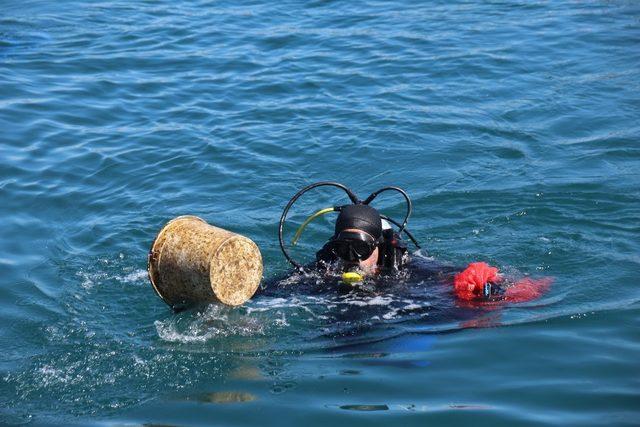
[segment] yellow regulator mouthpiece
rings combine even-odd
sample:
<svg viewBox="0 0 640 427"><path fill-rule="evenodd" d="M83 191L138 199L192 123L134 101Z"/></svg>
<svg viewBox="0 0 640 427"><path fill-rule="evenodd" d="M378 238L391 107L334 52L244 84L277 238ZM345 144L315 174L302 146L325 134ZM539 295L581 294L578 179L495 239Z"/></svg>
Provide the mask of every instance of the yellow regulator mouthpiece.
<svg viewBox="0 0 640 427"><path fill-rule="evenodd" d="M364 279L362 275L356 272L346 272L342 274L342 282L348 284L352 284L360 282Z"/></svg>

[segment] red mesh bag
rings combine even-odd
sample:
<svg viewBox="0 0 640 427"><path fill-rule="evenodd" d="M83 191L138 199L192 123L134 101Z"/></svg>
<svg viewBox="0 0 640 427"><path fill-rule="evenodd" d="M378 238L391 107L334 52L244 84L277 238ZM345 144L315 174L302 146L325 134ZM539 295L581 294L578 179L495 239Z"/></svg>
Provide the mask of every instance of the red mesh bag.
<svg viewBox="0 0 640 427"><path fill-rule="evenodd" d="M547 277L545 278L537 279L525 278L518 280L514 285L507 288L504 294L504 300L510 302L523 302L533 300L539 297L548 290L553 280L552 278Z"/></svg>
<svg viewBox="0 0 640 427"><path fill-rule="evenodd" d="M488 282L494 283L501 279L498 274L498 268L489 266L486 262L476 262L470 264L465 270L455 275L454 280L454 288L457 297L463 300L471 300L482 297L483 289L484 285Z"/></svg>
<svg viewBox="0 0 640 427"><path fill-rule="evenodd" d="M465 270L455 275L454 280L454 288L457 298L464 301L471 301L482 302L482 304L503 304L508 302L515 303L530 301L539 298L550 288L553 278L547 277L539 279L523 278L514 283L507 279L503 280L496 267L492 267L483 262L476 262L468 265ZM487 301L483 301L483 292L484 286L488 281L495 284L500 283L500 287L504 288L504 292L499 300ZM505 283L509 282L513 284Z"/></svg>

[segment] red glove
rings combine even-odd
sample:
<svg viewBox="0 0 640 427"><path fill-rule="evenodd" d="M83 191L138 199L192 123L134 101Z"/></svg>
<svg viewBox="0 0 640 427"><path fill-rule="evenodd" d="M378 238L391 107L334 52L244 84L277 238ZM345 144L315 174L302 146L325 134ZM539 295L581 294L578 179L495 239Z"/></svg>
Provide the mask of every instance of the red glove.
<svg viewBox="0 0 640 427"><path fill-rule="evenodd" d="M482 297L484 285L488 282L497 282L500 278L498 274L498 269L483 262L476 262L470 264L464 271L455 275L454 280L454 287L457 297L464 300L471 300Z"/></svg>

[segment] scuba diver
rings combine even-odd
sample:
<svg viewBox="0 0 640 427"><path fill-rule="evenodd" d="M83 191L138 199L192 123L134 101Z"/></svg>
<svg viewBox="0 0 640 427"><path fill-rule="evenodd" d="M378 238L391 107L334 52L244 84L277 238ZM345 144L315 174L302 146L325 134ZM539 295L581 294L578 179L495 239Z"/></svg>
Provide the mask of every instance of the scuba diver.
<svg viewBox="0 0 640 427"><path fill-rule="evenodd" d="M340 290L348 292L358 289L363 282L396 275L411 266L415 267L406 243L402 238L403 233L420 250L420 245L406 227L409 218L412 212L412 203L407 193L399 187L390 186L379 189L362 201L348 187L335 182L318 182L304 188L294 195L285 208L279 223L279 243L285 257L300 273L312 269L322 272L328 278L337 273L340 277ZM453 292L458 301L469 303L486 303L523 302L537 298L545 292L551 283L549 279L534 280L527 278L517 280L501 275L496 267L492 267L483 262L470 263L465 269L449 266L422 262L418 270L421 276L440 276L443 282L453 285ZM338 212L333 235L316 254L316 262L305 267L291 257L284 242L283 231L288 212L297 200L304 194L313 189L325 186L335 187L344 191L350 199L350 204L330 207L319 210L304 221L295 234L292 244L296 244L306 226L317 217L333 212ZM401 223L381 213L370 205L379 194L389 191L398 192L406 201L406 213Z"/></svg>
<svg viewBox="0 0 640 427"><path fill-rule="evenodd" d="M334 236L316 253L316 258L319 268L338 262L343 264L345 270L353 272L360 272L365 275L370 275L400 270L405 265L409 258L406 245L399 235L393 230L390 223L386 220L382 219L380 213L373 207L363 204L355 204L342 207L336 220Z"/></svg>

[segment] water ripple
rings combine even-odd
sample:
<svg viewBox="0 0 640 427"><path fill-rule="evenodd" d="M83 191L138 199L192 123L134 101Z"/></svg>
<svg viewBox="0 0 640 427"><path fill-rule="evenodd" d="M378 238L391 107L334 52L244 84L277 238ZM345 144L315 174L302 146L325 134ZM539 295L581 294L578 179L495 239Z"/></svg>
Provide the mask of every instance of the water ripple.
<svg viewBox="0 0 640 427"><path fill-rule="evenodd" d="M261 2L73 1L58 3L28 0L5 2L0 20L0 243L0 319L5 327L0 330L0 423L150 423L243 424L280 420L283 412L299 418L344 421L345 416L393 417L404 423L411 412L434 424L476 422L479 414L493 423L633 424L637 418L638 383L628 375L637 364L637 326L640 216L639 153L640 9L634 2L535 3L516 1L475 2ZM199 214L213 223L251 236L261 247L269 280L288 272L275 239L280 209L302 185L325 179L344 181L362 196L385 184L405 187L413 197L415 210L410 226L432 260L457 265L483 259L514 275L554 276L554 287L538 302L491 311L459 311L443 284L416 281L373 295L344 298L328 291L308 292L285 281L238 310L212 306L173 315L152 292L146 280L145 257L154 234L169 218L182 214ZM298 251L308 259L332 230L329 220L311 225ZM334 192L306 197L291 218L297 221L333 200ZM402 202L381 196L378 206L391 215L401 215ZM275 417L252 418L254 412Z"/></svg>

